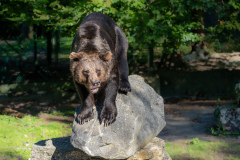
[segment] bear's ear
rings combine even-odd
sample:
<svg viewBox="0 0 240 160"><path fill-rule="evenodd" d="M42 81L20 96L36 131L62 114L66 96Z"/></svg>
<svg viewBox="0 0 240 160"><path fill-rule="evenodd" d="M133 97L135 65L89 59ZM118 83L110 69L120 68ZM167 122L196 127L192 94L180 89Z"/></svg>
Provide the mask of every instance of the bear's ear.
<svg viewBox="0 0 240 160"><path fill-rule="evenodd" d="M102 57L102 58L104 61L108 61L112 59L113 54L109 51L107 51Z"/></svg>
<svg viewBox="0 0 240 160"><path fill-rule="evenodd" d="M83 57L83 53L81 52L77 53L73 52L71 53L69 58L74 61L78 61Z"/></svg>

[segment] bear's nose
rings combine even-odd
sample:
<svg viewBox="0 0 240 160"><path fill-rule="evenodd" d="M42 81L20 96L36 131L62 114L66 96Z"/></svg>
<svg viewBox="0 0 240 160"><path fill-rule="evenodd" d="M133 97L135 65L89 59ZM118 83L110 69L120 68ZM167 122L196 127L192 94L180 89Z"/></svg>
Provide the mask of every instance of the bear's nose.
<svg viewBox="0 0 240 160"><path fill-rule="evenodd" d="M92 84L95 86L99 85L101 83L99 82L101 81L97 80Z"/></svg>

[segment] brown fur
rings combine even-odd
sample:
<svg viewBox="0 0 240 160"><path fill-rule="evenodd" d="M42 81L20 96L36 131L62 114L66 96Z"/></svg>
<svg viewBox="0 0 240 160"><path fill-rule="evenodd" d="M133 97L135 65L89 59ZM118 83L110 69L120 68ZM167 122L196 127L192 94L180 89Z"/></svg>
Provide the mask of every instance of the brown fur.
<svg viewBox="0 0 240 160"><path fill-rule="evenodd" d="M74 75L74 80L78 83L83 85L87 88L89 92L91 92L91 88L94 88L94 82L99 81L100 83L99 85L95 86L100 88L102 83L103 85L109 77L110 73L103 61L100 59L98 55L94 54L90 54L90 55L84 52L77 53L73 52L70 55L70 59L75 62L71 68L72 75ZM104 55L102 59L106 61L111 60L111 52L107 52L105 57Z"/></svg>

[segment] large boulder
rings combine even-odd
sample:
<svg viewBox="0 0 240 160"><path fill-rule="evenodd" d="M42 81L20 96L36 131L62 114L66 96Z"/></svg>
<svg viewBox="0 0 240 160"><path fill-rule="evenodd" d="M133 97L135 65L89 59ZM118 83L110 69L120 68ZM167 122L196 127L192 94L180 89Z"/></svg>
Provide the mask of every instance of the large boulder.
<svg viewBox="0 0 240 160"><path fill-rule="evenodd" d="M104 127L99 120L99 115L101 111L99 106L94 107L94 119L87 123L80 125L76 122L76 116L81 106L76 109L75 118L73 125L71 140L71 144L76 148L80 149L90 156L97 157L101 157L107 159L125 159L133 155L137 151L145 146L158 135L161 130L162 130L166 123L164 119L164 106L162 97L157 94L149 85L145 83L142 77L133 75L128 78L129 79L132 89L133 90L126 95L124 94L118 94L116 99L116 103L118 111L118 115L116 121L108 127Z"/></svg>
<svg viewBox="0 0 240 160"><path fill-rule="evenodd" d="M92 157L86 154L82 151L73 147L70 142L70 137L62 137L60 138L56 138L48 140L43 140L36 143L32 146L31 160L91 160L105 160L102 158ZM165 149L165 143L162 139L158 138L154 138L151 142L147 144L144 148L138 151L132 156L127 159L128 160L146 160L144 159L153 160L171 160L171 158L168 154Z"/></svg>

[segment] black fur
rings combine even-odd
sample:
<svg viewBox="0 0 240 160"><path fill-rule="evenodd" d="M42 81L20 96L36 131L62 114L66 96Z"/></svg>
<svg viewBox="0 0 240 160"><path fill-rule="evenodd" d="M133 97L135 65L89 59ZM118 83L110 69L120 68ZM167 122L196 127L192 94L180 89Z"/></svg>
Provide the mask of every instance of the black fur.
<svg viewBox="0 0 240 160"><path fill-rule="evenodd" d="M113 20L109 17L103 14L94 12L88 15L82 22L74 38L72 45L71 51L76 53L83 52L89 55L97 55L103 61L104 65L107 69L107 73L105 76L106 80L101 83L101 89L95 94L91 93L84 83L82 84L74 80L78 92L82 102L82 107L79 112L77 119L80 124L93 119L93 113L92 111L94 103L99 102L103 104L102 110L100 116L101 120L104 125L108 125L112 123L116 120L117 113L116 102L115 104L117 93L118 91L126 93L131 90L131 88L128 80L128 76L129 72L127 60L127 53L128 45L126 36L123 32ZM75 60L71 60L71 70L74 78L77 77L77 71L78 63L75 58ZM112 56L108 56L103 56L110 50ZM101 57L108 57L107 61ZM109 57L112 59L108 61Z"/></svg>

